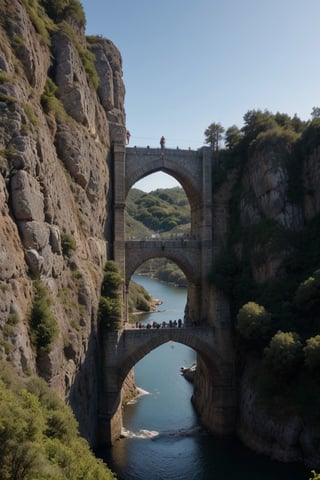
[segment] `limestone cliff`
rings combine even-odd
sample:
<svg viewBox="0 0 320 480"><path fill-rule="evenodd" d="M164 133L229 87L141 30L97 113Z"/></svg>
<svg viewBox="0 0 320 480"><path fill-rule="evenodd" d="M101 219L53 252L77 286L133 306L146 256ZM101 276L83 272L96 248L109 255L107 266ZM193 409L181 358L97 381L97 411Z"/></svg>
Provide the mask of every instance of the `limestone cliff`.
<svg viewBox="0 0 320 480"><path fill-rule="evenodd" d="M96 380L95 353L97 349L96 338L96 317L102 277L102 267L108 255L108 240L111 234L108 219L112 192L110 186L110 151L113 141L124 141L124 89L120 54L111 41L98 37L86 39L84 16L79 3L77 11L63 15L63 22L55 15L54 6L46 12L46 2L30 2L26 0L0 0L0 7L0 228L0 355L13 363L20 374L38 373L46 379L62 397L68 399L80 420L80 426L89 439L94 433L90 424L90 413L96 408L94 395ZM29 319L34 299L33 282L40 279L52 300L51 308L58 325L58 333L49 349L37 350L32 342ZM86 379L87 390L83 389L82 377Z"/></svg>

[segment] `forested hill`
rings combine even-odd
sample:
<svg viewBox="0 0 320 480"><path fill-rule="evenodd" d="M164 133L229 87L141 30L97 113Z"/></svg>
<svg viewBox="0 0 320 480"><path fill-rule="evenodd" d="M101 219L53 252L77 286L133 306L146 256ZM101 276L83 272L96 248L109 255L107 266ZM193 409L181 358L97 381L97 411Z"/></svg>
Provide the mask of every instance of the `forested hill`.
<svg viewBox="0 0 320 480"><path fill-rule="evenodd" d="M139 238L156 234L161 234L161 236L169 236L184 233L189 233L190 227L190 205L183 189L179 187L160 189L147 193L141 190L134 188L129 192L127 203L126 228L127 238Z"/></svg>

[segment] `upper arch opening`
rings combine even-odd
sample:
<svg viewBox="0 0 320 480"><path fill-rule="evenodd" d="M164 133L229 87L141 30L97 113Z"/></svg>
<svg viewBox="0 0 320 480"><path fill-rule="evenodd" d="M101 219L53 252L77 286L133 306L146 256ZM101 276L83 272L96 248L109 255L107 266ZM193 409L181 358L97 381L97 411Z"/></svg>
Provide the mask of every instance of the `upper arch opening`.
<svg viewBox="0 0 320 480"><path fill-rule="evenodd" d="M142 186L148 191L144 191L139 188L139 182L133 185L127 197L125 213L126 231L125 240L178 240L182 238L189 238L191 233L191 210L189 201L185 192L181 185L168 175L163 175L155 179L150 175L146 179Z"/></svg>
<svg viewBox="0 0 320 480"><path fill-rule="evenodd" d="M166 150L160 154L158 149L147 149L126 148L126 196L135 183L151 174L158 172L162 172L169 175L179 182L185 191L190 203L192 209L202 204L202 169L201 152L173 150Z"/></svg>

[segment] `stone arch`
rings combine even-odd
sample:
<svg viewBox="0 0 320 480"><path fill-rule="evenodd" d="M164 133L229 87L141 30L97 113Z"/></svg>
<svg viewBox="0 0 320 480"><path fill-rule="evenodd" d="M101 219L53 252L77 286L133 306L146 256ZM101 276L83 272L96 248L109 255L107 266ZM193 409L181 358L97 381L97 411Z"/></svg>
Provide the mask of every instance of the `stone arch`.
<svg viewBox="0 0 320 480"><path fill-rule="evenodd" d="M139 180L151 174L161 171L175 178L182 186L189 200L190 205L196 202L202 204L201 183L202 185L202 166L198 152L191 152L183 150L167 150L163 153L156 149L148 149L126 148L126 177L125 198L134 184Z"/></svg>
<svg viewBox="0 0 320 480"><path fill-rule="evenodd" d="M182 270L190 284L200 284L200 273L196 268L199 252L193 252L188 256L188 250L186 247L187 253L185 250L183 255L176 253L168 252L168 247L166 250L166 242L148 242L155 249L145 250L144 252L143 248L135 250L132 246L133 241L129 243L132 244L126 248L126 284L128 284L132 276L139 266L140 266L145 262L153 258L166 258L172 261ZM160 244L159 246L156 245L152 245L153 243ZM194 260L189 260L192 255ZM139 250L139 255L135 254Z"/></svg>
<svg viewBox="0 0 320 480"><path fill-rule="evenodd" d="M137 363L152 351L170 341L174 341L192 348L200 357L204 364L208 366L213 374L213 377L220 380L222 378L224 361L218 352L213 348L214 340L214 333L212 328L202 328L197 327L193 328L169 329L147 330L139 330L134 332L134 335L140 334L146 337L145 341L136 343L129 353L127 351L125 356L118 361L118 378L120 383L119 388L121 388L122 384L130 371ZM123 334L128 336L128 331Z"/></svg>
<svg viewBox="0 0 320 480"><path fill-rule="evenodd" d="M153 173L161 171L175 178L181 185L185 192L189 202L191 211L191 234L196 237L200 238L201 234L199 231L204 219L204 192L205 172L202 151L174 150L167 150L163 151L156 149L126 148L126 155L125 200L133 185L139 180ZM211 170L207 175L211 175Z"/></svg>

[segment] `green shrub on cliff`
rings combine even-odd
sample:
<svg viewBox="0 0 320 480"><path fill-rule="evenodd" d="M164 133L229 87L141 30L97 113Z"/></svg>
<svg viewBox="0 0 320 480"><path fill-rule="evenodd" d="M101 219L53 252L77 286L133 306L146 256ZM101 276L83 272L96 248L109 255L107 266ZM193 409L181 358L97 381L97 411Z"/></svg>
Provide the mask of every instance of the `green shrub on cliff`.
<svg viewBox="0 0 320 480"><path fill-rule="evenodd" d="M61 235L61 242L63 254L69 257L76 249L76 242L73 236L65 232L62 232Z"/></svg>
<svg viewBox="0 0 320 480"><path fill-rule="evenodd" d="M269 345L264 349L264 357L266 365L278 376L286 378L290 378L297 372L297 368L301 365L302 355L302 345L299 336L294 332L286 332L278 331L272 338Z"/></svg>
<svg viewBox="0 0 320 480"><path fill-rule="evenodd" d="M101 289L101 295L105 297L116 298L119 286L122 284L123 280L119 272L115 262L111 260L106 262L104 269L104 276Z"/></svg>
<svg viewBox="0 0 320 480"><path fill-rule="evenodd" d="M50 310L50 306L52 302L43 283L40 281L34 281L34 297L29 321L31 333L31 340L37 351L41 349L49 352L51 344L56 337L58 332L58 325L54 315Z"/></svg>
<svg viewBox="0 0 320 480"><path fill-rule="evenodd" d="M115 478L111 471L99 460L92 454L86 441L79 436L77 423L70 408L63 403L51 389L40 378L33 378L27 381L18 378L9 364L2 361L0 368L0 479L5 480L94 480L110 480Z"/></svg>
<svg viewBox="0 0 320 480"><path fill-rule="evenodd" d="M106 262L104 269L104 276L101 288L101 294L98 311L98 318L100 325L108 330L116 330L120 328L122 315L122 306L118 291L119 287L123 281L115 261L110 260Z"/></svg>
<svg viewBox="0 0 320 480"><path fill-rule="evenodd" d="M236 328L242 338L253 345L256 345L266 341L272 330L272 319L271 314L266 311L264 307L253 302L249 302L242 306L238 312Z"/></svg>
<svg viewBox="0 0 320 480"><path fill-rule="evenodd" d="M121 323L121 304L118 299L105 297L101 297L99 302L98 315L98 319L101 325L107 329L112 331L120 329Z"/></svg>

